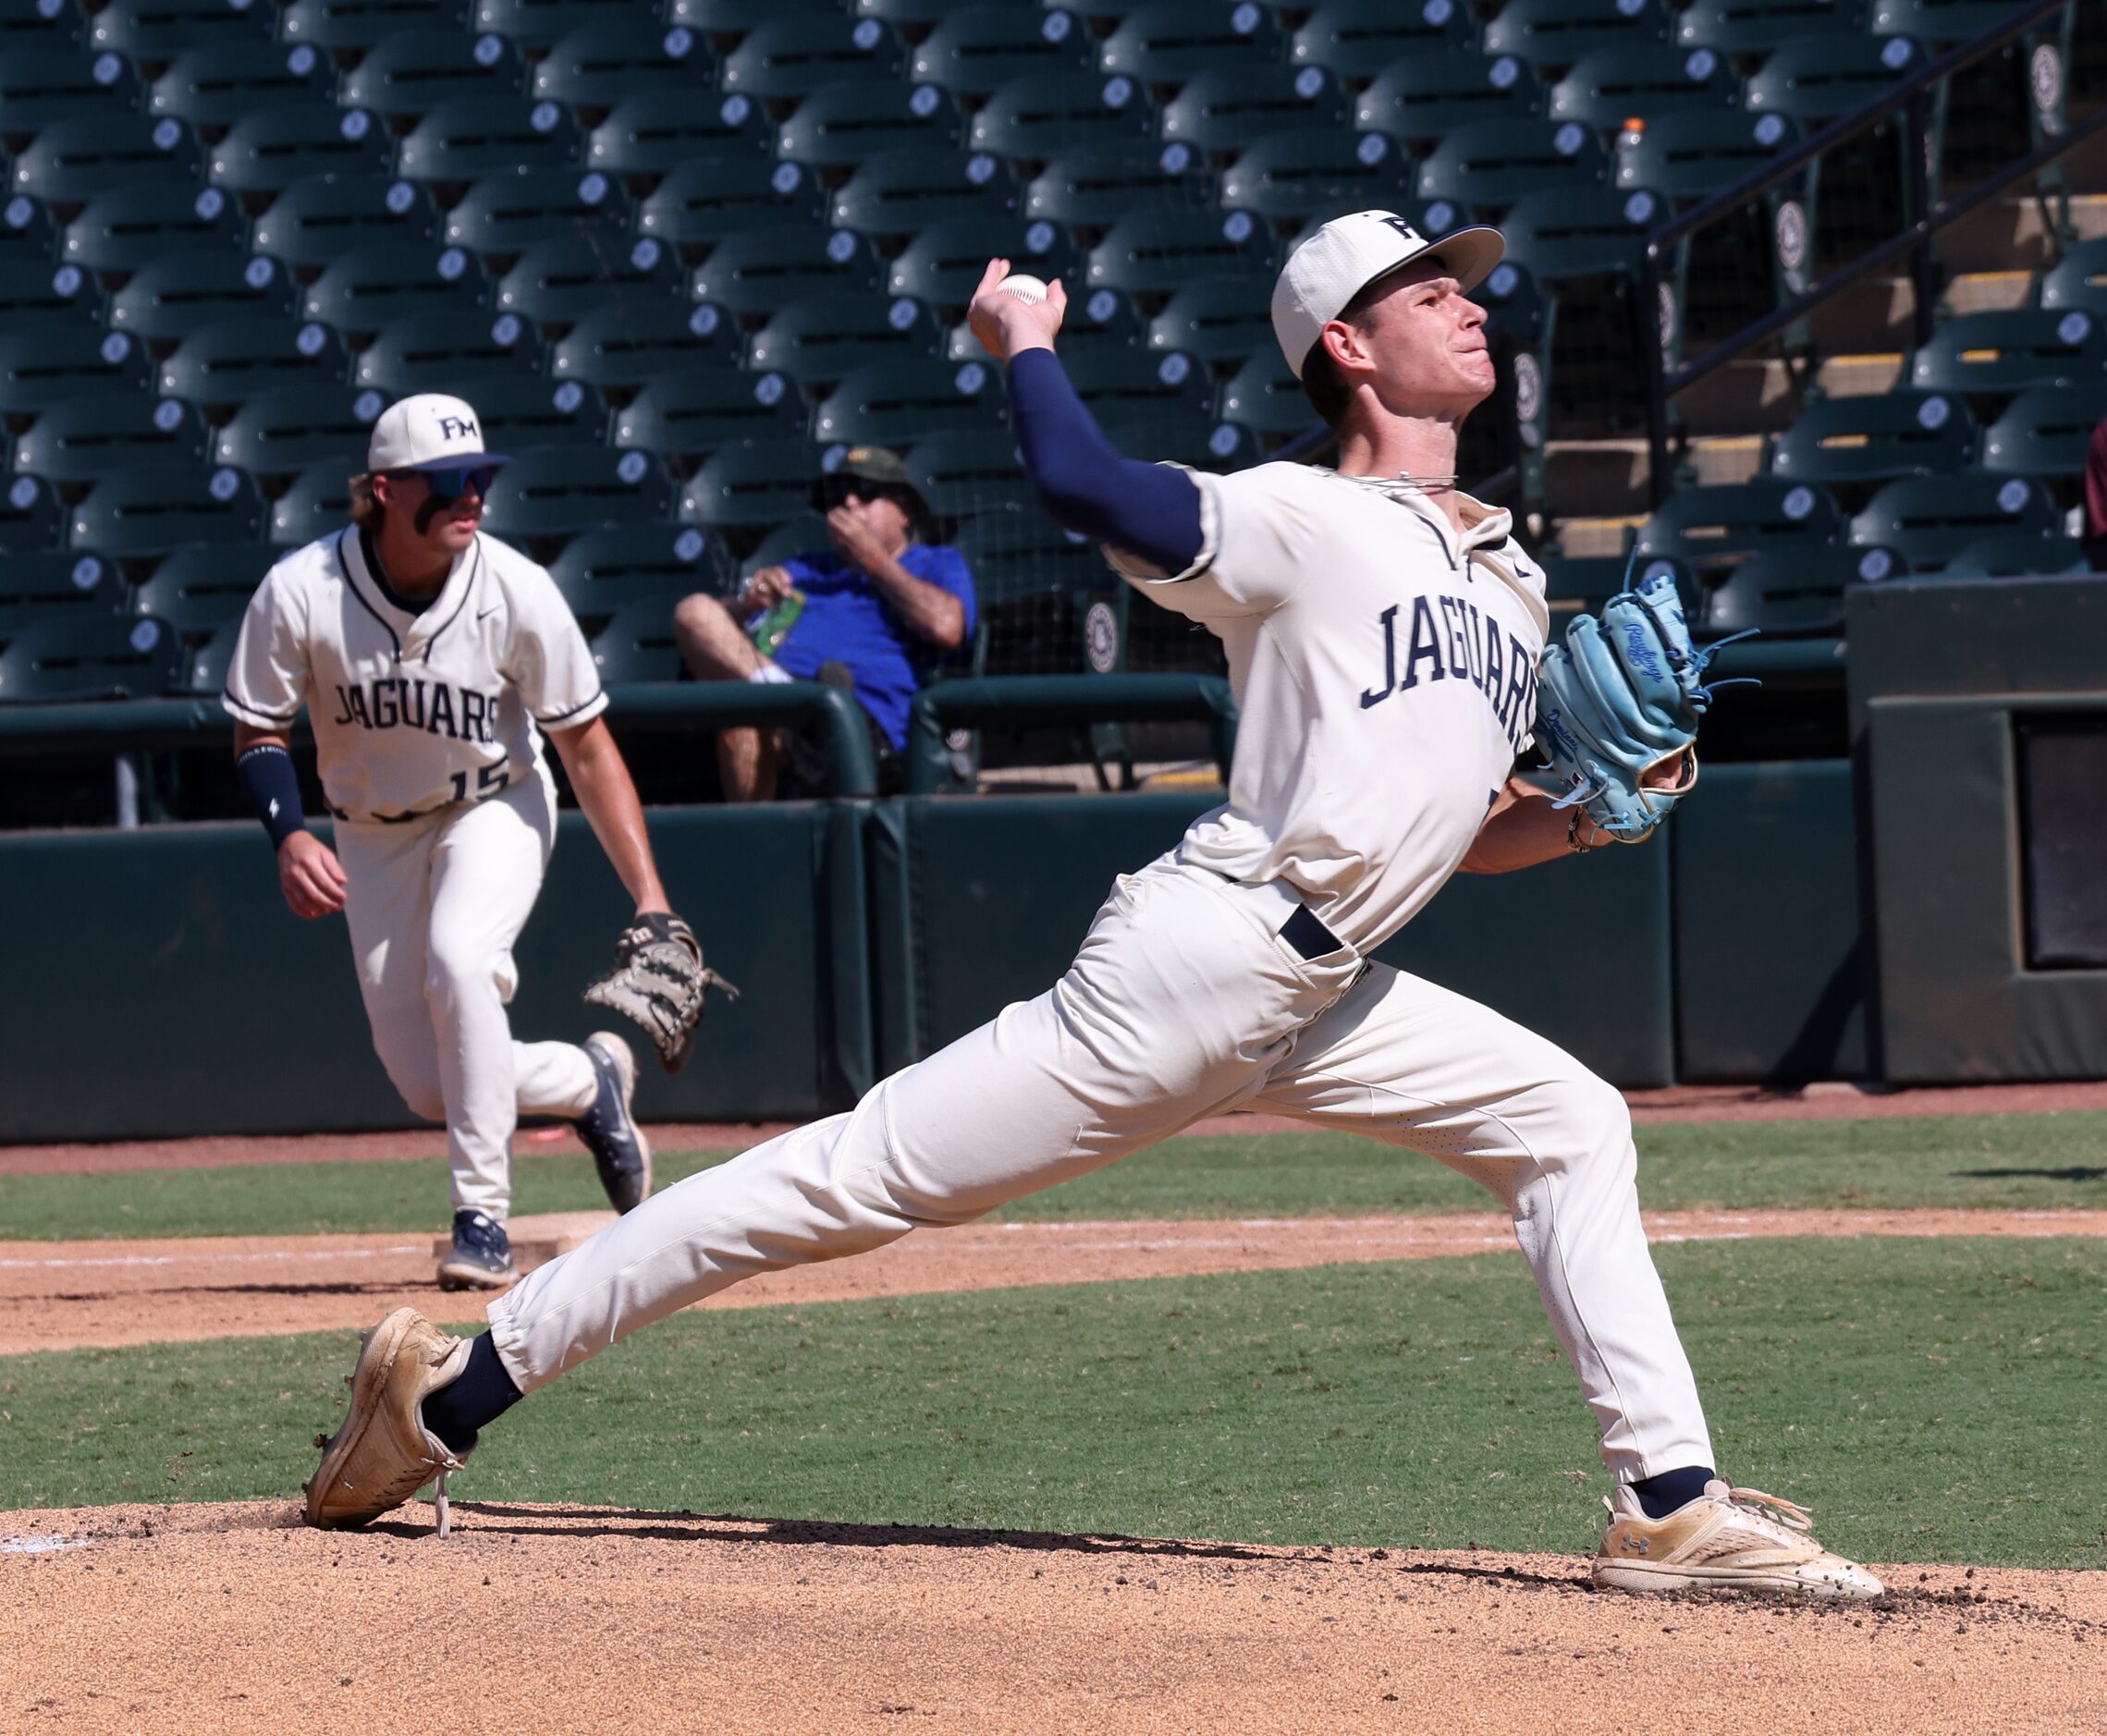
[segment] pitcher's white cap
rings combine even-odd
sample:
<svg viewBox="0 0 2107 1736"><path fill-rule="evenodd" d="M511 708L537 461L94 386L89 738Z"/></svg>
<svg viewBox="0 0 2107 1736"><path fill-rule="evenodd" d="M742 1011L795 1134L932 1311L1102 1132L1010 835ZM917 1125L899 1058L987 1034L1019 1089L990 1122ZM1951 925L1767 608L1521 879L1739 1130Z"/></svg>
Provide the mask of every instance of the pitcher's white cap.
<svg viewBox="0 0 2107 1736"><path fill-rule="evenodd" d="M1298 379L1324 328L1368 285L1427 254L1437 254L1466 293L1479 284L1500 262L1505 243L1497 229L1480 226L1464 227L1430 241L1394 212L1369 210L1331 219L1296 245L1279 275L1271 300L1272 324L1288 365Z"/></svg>
<svg viewBox="0 0 2107 1736"><path fill-rule="evenodd" d="M368 473L443 469L462 465L507 463L507 456L484 451L480 424L472 407L459 397L437 394L421 394L398 400L378 416L369 440Z"/></svg>

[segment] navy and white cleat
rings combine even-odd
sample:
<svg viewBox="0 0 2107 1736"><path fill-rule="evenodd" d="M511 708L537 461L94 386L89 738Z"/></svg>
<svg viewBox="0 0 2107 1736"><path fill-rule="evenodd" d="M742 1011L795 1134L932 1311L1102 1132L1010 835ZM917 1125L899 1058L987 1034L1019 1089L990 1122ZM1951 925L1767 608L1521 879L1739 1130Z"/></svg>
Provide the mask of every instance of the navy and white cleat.
<svg viewBox="0 0 2107 1736"><path fill-rule="evenodd" d="M651 1150L647 1140L634 1120L631 1106L636 1078L635 1061L627 1042L610 1032L593 1033L582 1046L595 1068L598 1082L596 1097L589 1111L571 1124L594 1157L603 1188L618 1213L629 1212L649 1196L652 1186Z"/></svg>
<svg viewBox="0 0 2107 1736"><path fill-rule="evenodd" d="M437 1264L437 1281L442 1290L504 1288L519 1278L505 1227L478 1211L459 1210L454 1214L451 1251Z"/></svg>

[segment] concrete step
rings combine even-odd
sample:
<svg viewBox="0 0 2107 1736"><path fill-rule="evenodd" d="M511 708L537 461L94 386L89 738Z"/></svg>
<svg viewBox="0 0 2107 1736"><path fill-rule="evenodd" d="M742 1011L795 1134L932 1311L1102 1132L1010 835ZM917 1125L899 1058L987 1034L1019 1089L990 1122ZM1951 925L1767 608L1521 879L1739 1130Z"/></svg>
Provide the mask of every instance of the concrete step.
<svg viewBox="0 0 2107 1736"><path fill-rule="evenodd" d="M1559 552L1568 557L1613 556L1624 554L1632 532L1645 520L1645 514L1624 516L1579 518L1568 520L1555 530Z"/></svg>
<svg viewBox="0 0 2107 1736"><path fill-rule="evenodd" d="M1734 485L1750 480L1761 472L1765 437L1754 434L1709 437L1689 441L1684 457L1699 485Z"/></svg>
<svg viewBox="0 0 2107 1736"><path fill-rule="evenodd" d="M1779 431L1790 424L1798 410L1798 396L1790 369L1781 358L1757 356L1734 360L1678 396L1674 406L1687 433L1692 435L1741 435Z"/></svg>
<svg viewBox="0 0 2107 1736"><path fill-rule="evenodd" d="M1815 372L1814 384L1822 393L1832 397L1883 395L1902 382L1907 356L1900 352L1833 355L1821 360Z"/></svg>
<svg viewBox="0 0 2107 1736"><path fill-rule="evenodd" d="M2026 307L2033 292L2035 274L2029 271L1992 271L1963 274L1951 278L1940 299L1939 309L1942 317L1988 311L2007 311Z"/></svg>

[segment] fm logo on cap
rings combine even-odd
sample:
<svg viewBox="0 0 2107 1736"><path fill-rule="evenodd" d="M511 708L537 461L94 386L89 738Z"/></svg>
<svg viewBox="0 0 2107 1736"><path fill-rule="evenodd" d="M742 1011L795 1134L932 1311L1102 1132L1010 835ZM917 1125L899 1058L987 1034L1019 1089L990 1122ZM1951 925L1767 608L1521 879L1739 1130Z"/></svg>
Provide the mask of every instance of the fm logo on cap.
<svg viewBox="0 0 2107 1736"><path fill-rule="evenodd" d="M459 439L480 439L478 428L472 421L446 415L438 417L442 438L449 441Z"/></svg>

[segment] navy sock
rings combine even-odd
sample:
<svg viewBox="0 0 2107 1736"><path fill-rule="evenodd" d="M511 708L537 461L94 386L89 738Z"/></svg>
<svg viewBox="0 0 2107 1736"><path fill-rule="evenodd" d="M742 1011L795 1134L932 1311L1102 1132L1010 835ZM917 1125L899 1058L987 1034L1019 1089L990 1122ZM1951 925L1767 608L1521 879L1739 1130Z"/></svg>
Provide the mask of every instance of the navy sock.
<svg viewBox="0 0 2107 1736"><path fill-rule="evenodd" d="M1631 1486L1645 1514L1651 1519L1662 1519L1704 1493L1706 1485L1717 1476L1715 1470L1708 1465L1681 1468L1633 1482Z"/></svg>
<svg viewBox="0 0 2107 1736"><path fill-rule="evenodd" d="M463 1374L457 1380L425 1399L422 1408L424 1425L452 1451L462 1455L474 1448L479 1431L523 1397L504 1366L488 1333L473 1340Z"/></svg>

